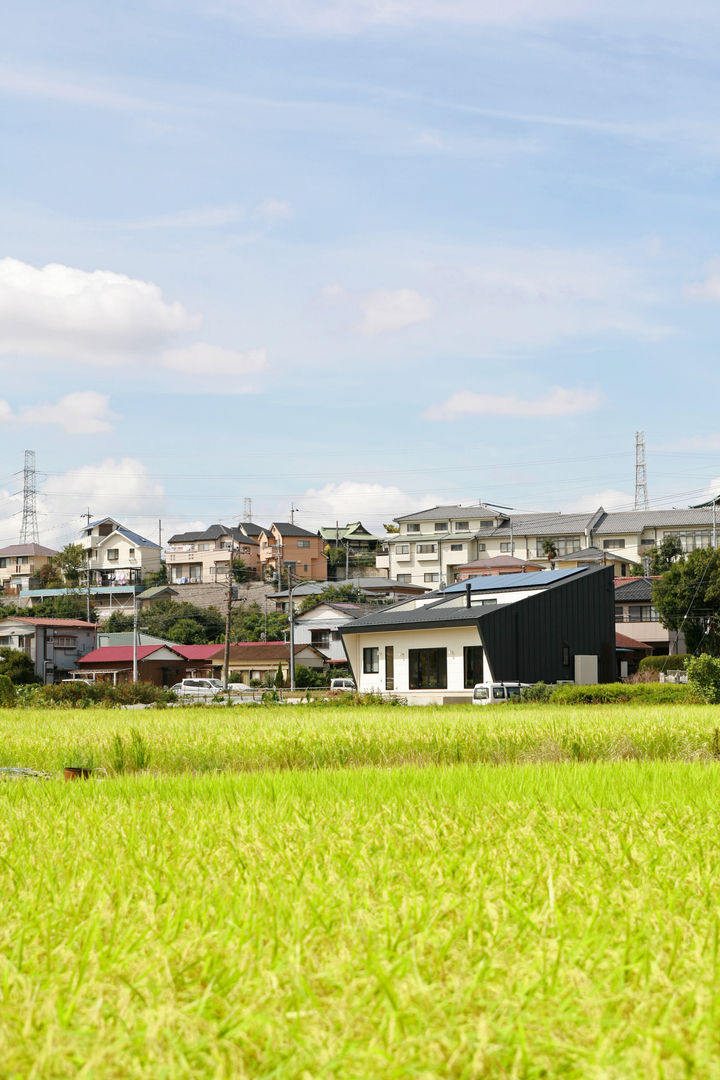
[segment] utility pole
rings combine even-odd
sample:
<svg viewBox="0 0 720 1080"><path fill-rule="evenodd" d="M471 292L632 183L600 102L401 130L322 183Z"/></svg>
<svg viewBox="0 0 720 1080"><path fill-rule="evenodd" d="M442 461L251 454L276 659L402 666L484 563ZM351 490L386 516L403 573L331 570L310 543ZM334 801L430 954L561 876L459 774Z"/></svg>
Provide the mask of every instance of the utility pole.
<svg viewBox="0 0 720 1080"><path fill-rule="evenodd" d="M86 616L87 622L91 622L91 570L90 565L92 548L88 546L87 551L86 586ZM88 527L92 516L88 507L87 512L79 516L86 518Z"/></svg>
<svg viewBox="0 0 720 1080"><path fill-rule="evenodd" d="M295 507L291 502L290 515L290 523L294 525L294 514L297 512L301 512L301 508Z"/></svg>
<svg viewBox="0 0 720 1080"><path fill-rule="evenodd" d="M134 684L138 682L138 619L137 592L133 586L133 663L132 680Z"/></svg>
<svg viewBox="0 0 720 1080"><path fill-rule="evenodd" d="M224 658L223 665L223 676L224 688L227 693L229 684L230 635L231 629L231 616L233 596L233 570L234 548L234 536L231 532L230 560L229 565L225 630Z"/></svg>
<svg viewBox="0 0 720 1080"><path fill-rule="evenodd" d="M295 690L295 673L294 632L294 608L293 595L292 572L288 569L289 616L289 647L290 651L289 660L290 690Z"/></svg>

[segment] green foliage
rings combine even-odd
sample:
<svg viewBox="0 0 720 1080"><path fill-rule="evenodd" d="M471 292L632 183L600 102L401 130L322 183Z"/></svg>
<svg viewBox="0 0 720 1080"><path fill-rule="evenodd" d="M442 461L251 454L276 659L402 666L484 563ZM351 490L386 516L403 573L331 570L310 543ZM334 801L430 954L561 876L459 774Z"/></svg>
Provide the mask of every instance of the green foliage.
<svg viewBox="0 0 720 1080"><path fill-rule="evenodd" d="M217 607L201 608L187 602L176 603L170 600L163 600L142 611L142 621L151 635L184 644L203 644L221 641L224 634L224 620ZM192 638L186 638L186 634L192 634ZM193 625L192 631L189 624Z"/></svg>
<svg viewBox="0 0 720 1080"><path fill-rule="evenodd" d="M81 570L86 566L85 553L82 545L75 543L70 543L49 560L40 570L39 575L43 587L62 587L63 585L74 586L79 584Z"/></svg>
<svg viewBox="0 0 720 1080"><path fill-rule="evenodd" d="M168 584L167 571L167 566L165 562L161 562L159 570L152 572L147 572L143 575L143 579L142 583L144 587L149 588Z"/></svg>
<svg viewBox="0 0 720 1080"><path fill-rule="evenodd" d="M132 614L131 616L119 611L114 611L110 616L105 625L104 630L109 633L118 633L132 631L134 623Z"/></svg>
<svg viewBox="0 0 720 1080"><path fill-rule="evenodd" d="M681 543L676 536L666 536L659 546L655 545L646 549L643 554L650 559L649 573L654 576L661 575L669 570L676 562L684 560L684 553ZM644 575L644 562L639 569L639 574Z"/></svg>
<svg viewBox="0 0 720 1080"><path fill-rule="evenodd" d="M716 704L720 702L720 660L706 654L695 657L691 657L687 666L688 676L688 684L699 697L707 703Z"/></svg>
<svg viewBox="0 0 720 1080"><path fill-rule="evenodd" d="M233 581L239 584L247 583L253 575L249 566L240 558L233 559L232 567Z"/></svg>
<svg viewBox="0 0 720 1080"><path fill-rule="evenodd" d="M37 683L39 679L35 672L32 660L27 653L7 647L0 647L0 674L7 676L13 684L18 685Z"/></svg>
<svg viewBox="0 0 720 1080"><path fill-rule="evenodd" d="M387 534L399 534L400 530L399 526L389 523L384 523L383 526L384 529Z"/></svg>
<svg viewBox="0 0 720 1080"><path fill-rule="evenodd" d="M299 613L303 613L324 602L343 602L362 603L364 599L363 595L357 587L352 585L344 585L340 586L328 585L319 594L309 595L303 598L299 606Z"/></svg>
<svg viewBox="0 0 720 1080"><path fill-rule="evenodd" d="M653 682L649 683L618 683L583 685L565 685L556 687L548 700L553 704L577 705L586 704L629 703L633 702L665 704L675 702L693 702L701 700L696 691L686 684L662 683Z"/></svg>
<svg viewBox="0 0 720 1080"><path fill-rule="evenodd" d="M16 701L16 696L15 685L7 674L0 674L0 706L4 707L14 705Z"/></svg>
<svg viewBox="0 0 720 1080"><path fill-rule="evenodd" d="M552 538L543 538L541 541L541 548L546 558L552 562L554 560L558 558L557 544L556 540Z"/></svg>
<svg viewBox="0 0 720 1080"><path fill-rule="evenodd" d="M640 672L649 671L664 671L668 672L672 671L685 670L687 663L690 658L688 654L676 654L678 655L654 656L644 657L639 663L638 669Z"/></svg>
<svg viewBox="0 0 720 1080"><path fill-rule="evenodd" d="M302 688L325 687L329 686L330 678L335 673L325 672L318 669L310 668L304 665L297 665L295 672L295 684L297 688Z"/></svg>
<svg viewBox="0 0 720 1080"><path fill-rule="evenodd" d="M207 640L205 628L197 620L190 618L183 618L172 624L166 629L166 636L172 641L184 644L206 644Z"/></svg>
<svg viewBox="0 0 720 1080"><path fill-rule="evenodd" d="M40 602L35 602L32 608L20 607L13 605L2 605L2 617L26 617L31 616L41 618L57 618L87 620L87 605L86 594L79 590L65 595L41 598ZM97 614L95 608L91 604L90 615L90 622L97 622Z"/></svg>
<svg viewBox="0 0 720 1080"><path fill-rule="evenodd" d="M254 602L244 606L234 609L231 615L231 641L262 641L266 625L265 612L258 603ZM283 639L283 633L288 627L288 616L284 612L267 612L267 635L266 640L275 641Z"/></svg>
<svg viewBox="0 0 720 1080"><path fill-rule="evenodd" d="M672 631L683 630L690 653L707 652L714 656L720 653L720 551L706 548L690 552L684 560L674 562L661 578L652 584L652 601L664 626Z"/></svg>
<svg viewBox="0 0 720 1080"><path fill-rule="evenodd" d="M553 687L541 681L533 685L521 689L521 702L547 702L550 700Z"/></svg>
<svg viewBox="0 0 720 1080"><path fill-rule="evenodd" d="M275 687L284 687L284 678L283 674L282 665L279 661L276 674L274 679L274 683Z"/></svg>
<svg viewBox="0 0 720 1080"><path fill-rule="evenodd" d="M78 681L44 685L40 684L22 688L18 693L18 704L30 707L85 709L96 707L111 707L129 704L164 704L175 699L169 691L147 683L123 683L113 687L110 683L99 681L90 684Z"/></svg>

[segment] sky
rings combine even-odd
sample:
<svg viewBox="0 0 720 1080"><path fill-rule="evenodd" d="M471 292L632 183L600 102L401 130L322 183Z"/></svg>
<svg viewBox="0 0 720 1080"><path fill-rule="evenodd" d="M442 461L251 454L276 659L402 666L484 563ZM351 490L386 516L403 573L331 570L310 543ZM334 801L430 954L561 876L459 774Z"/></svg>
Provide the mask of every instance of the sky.
<svg viewBox="0 0 720 1080"><path fill-rule="evenodd" d="M85 514L114 517L151 538L220 521L237 522L250 498L254 521L290 520L309 528L361 519L370 528L435 503L484 501L525 511L633 508L636 431L646 434L648 492L652 507L687 506L720 488L717 343L720 314L720 121L718 117L720 8L707 0L634 0L305 0L132 0L115 6L74 0L28 0L5 10L0 55L0 441L0 543L16 542L21 525L23 450L36 450L40 539L54 547L75 539Z"/></svg>

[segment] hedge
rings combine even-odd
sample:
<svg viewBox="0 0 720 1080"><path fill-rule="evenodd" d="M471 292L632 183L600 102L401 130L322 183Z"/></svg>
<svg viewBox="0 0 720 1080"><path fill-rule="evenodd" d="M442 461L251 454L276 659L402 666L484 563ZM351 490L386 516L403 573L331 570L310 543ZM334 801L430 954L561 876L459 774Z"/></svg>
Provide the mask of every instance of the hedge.
<svg viewBox="0 0 720 1080"><path fill-rule="evenodd" d="M638 669L640 672L649 670L656 671L670 671L685 670L687 663L690 658L690 654L677 654L679 655L651 656L645 657L640 661Z"/></svg>
<svg viewBox="0 0 720 1080"><path fill-rule="evenodd" d="M589 685L571 685L555 687L550 697L550 702L558 704L596 704L632 702L661 704L670 703L701 703L702 699L695 689L686 684L664 683L653 682L632 684L616 683Z"/></svg>

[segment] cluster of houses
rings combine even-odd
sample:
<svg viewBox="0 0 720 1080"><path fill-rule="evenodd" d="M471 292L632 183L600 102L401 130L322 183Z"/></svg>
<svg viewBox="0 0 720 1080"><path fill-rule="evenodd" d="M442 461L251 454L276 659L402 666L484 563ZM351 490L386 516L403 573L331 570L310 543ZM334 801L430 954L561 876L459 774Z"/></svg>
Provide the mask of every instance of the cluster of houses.
<svg viewBox="0 0 720 1080"><path fill-rule="evenodd" d="M33 618L32 608L48 597L77 590L39 587L38 575L56 552L37 544L12 545L0 551L0 588L10 601L28 609L27 617L0 620L0 643L28 651L40 677L49 682L71 671L121 681L132 676L132 642L108 639L101 629L113 611L147 607L161 599L195 599L194 587L203 586L220 596L227 588L231 561L242 560L249 580L265 584L265 595L282 612L316 594L319 603L295 619L295 664L324 669L349 665L359 688L436 700L467 693L471 679L606 681L632 673L642 655L684 652L682 635L665 630L652 606L650 576L630 574L631 564L642 563L645 551L675 537L685 552L717 545L716 507L587 514L508 514L481 504L436 506L394 519L397 531L376 537L359 522L311 531L291 523L222 525L171 535L164 548L110 517L86 524L79 539L84 555L79 584L98 614L99 627L85 621ZM166 686L181 678L219 673L223 646L184 646L156 639L142 640L138 656L142 679ZM279 668L286 678L291 658L287 641L233 644L230 668L246 681L265 679ZM329 563L343 571L361 595L359 603L327 602L321 595L328 582ZM280 587L290 579L293 591Z"/></svg>

